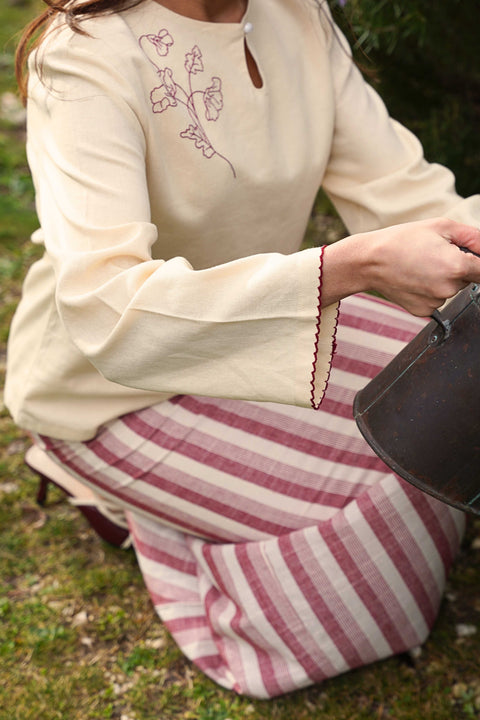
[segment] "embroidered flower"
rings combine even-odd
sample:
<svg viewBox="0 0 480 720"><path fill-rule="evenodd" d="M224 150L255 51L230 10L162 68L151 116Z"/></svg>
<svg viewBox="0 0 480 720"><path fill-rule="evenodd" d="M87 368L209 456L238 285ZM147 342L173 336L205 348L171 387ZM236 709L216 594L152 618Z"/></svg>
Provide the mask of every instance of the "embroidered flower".
<svg viewBox="0 0 480 720"><path fill-rule="evenodd" d="M155 46L157 54L161 56L166 56L168 53L171 45L173 45L174 41L173 39L166 29L161 29L157 35L153 34L147 34L145 37Z"/></svg>
<svg viewBox="0 0 480 720"><path fill-rule="evenodd" d="M161 80L161 85L154 88L151 93L150 96L153 112L160 113L168 109L168 107L176 107L177 105L176 95L177 91L177 86L173 79L172 70L168 67L163 70L159 70L158 74Z"/></svg>
<svg viewBox="0 0 480 720"><path fill-rule="evenodd" d="M219 114L223 107L223 96L221 90L221 80L217 77L212 77L212 82L211 86L207 87L203 96L205 107L205 114L208 121L217 121Z"/></svg>
<svg viewBox="0 0 480 720"><path fill-rule="evenodd" d="M156 34L145 34L140 36L138 42L145 56L152 66L159 78L159 85L153 88L150 94L153 113L162 113L171 107L182 109L183 114L188 118L187 122L191 121L187 128L180 133L180 137L193 141L196 149L201 150L204 157L210 159L216 156L226 162L230 168L234 178L236 178L236 172L231 162L214 148L202 124L201 116L202 100L206 120L216 122L223 107L222 81L217 77L212 77L210 85L204 90L194 87L198 84L193 82L193 76L204 72L202 54L198 46L194 45L190 52L185 53L184 67L187 74L187 81L178 83L174 80L172 69L168 67L161 67L151 48L146 47L147 42L154 47L157 54L162 57L167 55L174 42L173 38L166 29L162 29Z"/></svg>
<svg viewBox="0 0 480 720"><path fill-rule="evenodd" d="M195 75L196 74L203 71L202 54L200 50L196 44L192 49L191 53L186 54L185 68L189 74Z"/></svg>

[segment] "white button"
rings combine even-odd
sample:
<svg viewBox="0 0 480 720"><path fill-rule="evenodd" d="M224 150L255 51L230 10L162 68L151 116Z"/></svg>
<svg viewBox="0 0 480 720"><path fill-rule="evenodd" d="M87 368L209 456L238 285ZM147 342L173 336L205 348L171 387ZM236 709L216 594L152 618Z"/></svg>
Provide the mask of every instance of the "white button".
<svg viewBox="0 0 480 720"><path fill-rule="evenodd" d="M253 24L250 22L246 22L243 29L244 29L244 33L246 34L250 33L253 29Z"/></svg>

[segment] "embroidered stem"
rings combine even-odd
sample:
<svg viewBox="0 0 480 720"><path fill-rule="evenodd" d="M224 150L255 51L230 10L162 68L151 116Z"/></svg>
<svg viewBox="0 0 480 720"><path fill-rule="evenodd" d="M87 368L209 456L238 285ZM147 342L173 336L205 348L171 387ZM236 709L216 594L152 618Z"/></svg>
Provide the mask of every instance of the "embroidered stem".
<svg viewBox="0 0 480 720"><path fill-rule="evenodd" d="M185 60L184 67L187 73L187 90L175 81L171 67L162 68L149 56L144 43L148 40L150 53L154 47L156 54L162 57L167 56L174 41L167 29L163 28L156 34L144 34L140 36L138 42L143 53L154 68L160 80L160 84L151 91L150 96L153 113L163 113L171 107L185 106L192 123L180 133L180 137L194 141L195 147L201 150L205 158L210 159L216 155L228 164L235 179L237 174L231 162L223 155L216 151L212 145L200 119L195 102L198 95L202 96L207 121L217 121L223 106L222 84L220 78L215 76L211 80L211 84L204 90L193 90L193 76L204 72L202 54L198 46L194 45L191 52L185 54Z"/></svg>

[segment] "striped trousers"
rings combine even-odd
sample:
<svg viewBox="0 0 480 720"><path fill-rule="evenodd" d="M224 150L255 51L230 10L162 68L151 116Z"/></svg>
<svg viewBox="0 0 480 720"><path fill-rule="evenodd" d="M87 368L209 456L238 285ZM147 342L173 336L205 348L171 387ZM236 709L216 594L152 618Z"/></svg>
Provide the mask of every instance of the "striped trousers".
<svg viewBox="0 0 480 720"><path fill-rule="evenodd" d="M353 396L417 333L424 323L385 302L363 295L342 301L335 354L328 389L319 411L271 404L182 396L113 421L89 442L77 443L41 438L50 455L96 491L125 509L140 568L157 612L184 653L221 686L255 697L271 698L417 646L425 640L436 618L448 570L458 549L464 528L464 515L431 498L399 479L375 456L360 435L352 418Z"/></svg>

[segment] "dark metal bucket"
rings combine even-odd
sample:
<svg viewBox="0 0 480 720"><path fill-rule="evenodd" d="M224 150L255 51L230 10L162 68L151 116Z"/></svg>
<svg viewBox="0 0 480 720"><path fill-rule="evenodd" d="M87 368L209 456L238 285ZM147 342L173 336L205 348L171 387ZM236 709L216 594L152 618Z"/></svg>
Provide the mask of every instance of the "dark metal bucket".
<svg viewBox="0 0 480 720"><path fill-rule="evenodd" d="M480 515L480 285L470 285L453 299L441 313L434 313L433 320L363 389L357 393L354 403L354 417L362 434L379 457L396 473L420 489L464 511Z"/></svg>

